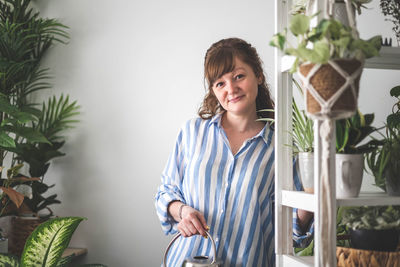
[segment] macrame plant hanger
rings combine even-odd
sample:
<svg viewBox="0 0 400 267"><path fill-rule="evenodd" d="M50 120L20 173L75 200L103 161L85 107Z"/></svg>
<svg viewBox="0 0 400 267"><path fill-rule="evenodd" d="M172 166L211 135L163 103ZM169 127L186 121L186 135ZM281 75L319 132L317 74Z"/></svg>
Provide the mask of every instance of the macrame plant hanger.
<svg viewBox="0 0 400 267"><path fill-rule="evenodd" d="M336 240L336 236L333 236L333 228L336 227L336 223L333 219L336 212L332 207L333 203L331 198L332 190L330 180L335 178L330 176L334 172L330 170L331 147L335 120L351 117L357 109L358 88L358 84L364 64L364 60L351 60L341 59L340 61L336 60L329 60L327 64L313 64L305 62L300 67L298 74L305 89L305 94L306 112L309 117L322 121L320 128L319 134L322 146L321 153L321 186L319 192L322 207L321 205L319 220L319 234L321 242L321 248L318 258L319 266L329 267L336 266L336 254L329 250L329 245L332 239ZM352 29L353 38L358 39L359 37L356 26L354 15L352 11L351 0L343 0L345 1L349 24ZM334 73L336 77L344 81L341 86L336 84L336 88L329 88L329 81L326 88L315 88L319 85L327 80L327 72ZM325 17L331 18L333 9L334 0L325 0L326 8L326 12ZM340 108L340 103L345 98L350 101L352 107L347 106ZM351 73L343 65L354 64L352 63L357 62ZM319 77L317 76L325 71L325 76ZM312 83L319 79L321 82ZM330 89L331 93L327 93Z"/></svg>

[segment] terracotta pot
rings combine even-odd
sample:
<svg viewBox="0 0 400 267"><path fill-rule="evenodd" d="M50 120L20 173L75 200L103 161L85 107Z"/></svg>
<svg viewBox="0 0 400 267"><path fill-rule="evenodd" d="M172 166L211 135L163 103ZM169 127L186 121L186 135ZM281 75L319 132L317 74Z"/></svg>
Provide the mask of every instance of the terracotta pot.
<svg viewBox="0 0 400 267"><path fill-rule="evenodd" d="M31 233L35 230L37 226L48 220L46 219L42 219L35 217L16 217L11 217L11 228L9 234L9 253L14 255L21 256L27 239Z"/></svg>

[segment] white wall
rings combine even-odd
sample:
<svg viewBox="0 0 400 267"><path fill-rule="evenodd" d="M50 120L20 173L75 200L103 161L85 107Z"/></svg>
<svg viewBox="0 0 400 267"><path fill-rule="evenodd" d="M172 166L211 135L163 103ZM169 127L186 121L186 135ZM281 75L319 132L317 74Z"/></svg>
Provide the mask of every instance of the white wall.
<svg viewBox="0 0 400 267"><path fill-rule="evenodd" d="M244 38L256 47L264 62L269 81L273 85L273 49L267 45L273 33L273 1L203 0L138 1L68 0L41 0L37 5L43 16L56 18L70 27L71 39L69 45L57 45L49 54L45 63L51 70L54 76L54 94L67 93L82 106L81 123L68 134L68 141L63 149L68 155L53 161L46 178L48 183L57 183L53 192L57 192L62 204L54 207L57 215L62 216L75 215L89 218L77 230L71 244L75 246L87 247L89 252L83 261L89 263L99 262L113 266L156 266L160 264L164 250L170 238L163 235L154 209L154 196L160 181L160 175L174 142L179 126L187 119L195 116L204 93L203 72L203 61L206 50L212 43L222 38L234 36ZM391 71L374 72L366 70L362 81L361 110L367 113L379 108L381 121L385 117L388 89L400 82ZM368 35L374 20L369 18L362 21L368 26L362 25L361 35Z"/></svg>

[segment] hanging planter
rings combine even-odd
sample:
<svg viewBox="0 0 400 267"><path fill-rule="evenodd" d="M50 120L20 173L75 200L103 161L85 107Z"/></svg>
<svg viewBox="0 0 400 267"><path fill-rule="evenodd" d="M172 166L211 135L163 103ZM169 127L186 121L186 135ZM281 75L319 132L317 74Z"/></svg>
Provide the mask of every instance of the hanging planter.
<svg viewBox="0 0 400 267"><path fill-rule="evenodd" d="M327 118L338 119L350 117L357 110L357 101L359 89L359 81L361 76L363 65L362 61L355 59L338 59L331 60L326 64L321 64L307 63L301 64L298 72L303 82L303 85L307 88L305 97L307 113L314 118Z"/></svg>

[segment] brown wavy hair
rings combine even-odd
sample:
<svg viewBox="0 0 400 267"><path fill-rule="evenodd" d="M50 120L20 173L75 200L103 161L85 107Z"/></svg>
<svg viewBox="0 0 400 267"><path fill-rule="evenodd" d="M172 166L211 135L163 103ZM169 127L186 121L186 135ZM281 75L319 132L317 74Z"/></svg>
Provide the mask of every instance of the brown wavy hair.
<svg viewBox="0 0 400 267"><path fill-rule="evenodd" d="M263 118L274 118L273 112L259 112L263 109L273 109L274 106L262 67L262 62L255 48L245 41L238 38L229 38L227 39L223 39L213 44L206 52L204 66L204 77L207 82L208 86L207 92L198 111L199 116L203 119L209 119L219 113L224 111L224 109L219 103L212 89L212 87L215 81L225 74L233 71L235 67L234 64L235 56L251 67L257 78L261 77L261 84L258 85L258 94L256 100L256 108L259 116Z"/></svg>

